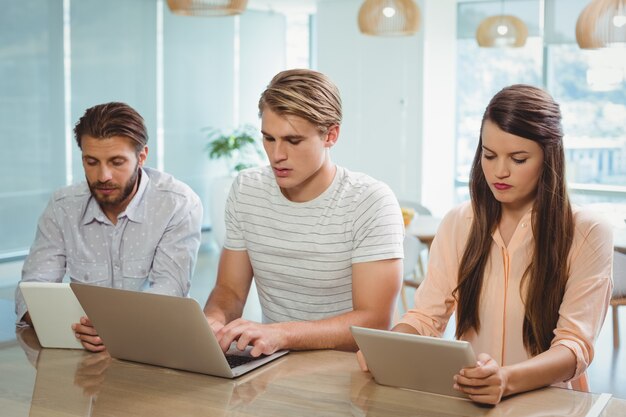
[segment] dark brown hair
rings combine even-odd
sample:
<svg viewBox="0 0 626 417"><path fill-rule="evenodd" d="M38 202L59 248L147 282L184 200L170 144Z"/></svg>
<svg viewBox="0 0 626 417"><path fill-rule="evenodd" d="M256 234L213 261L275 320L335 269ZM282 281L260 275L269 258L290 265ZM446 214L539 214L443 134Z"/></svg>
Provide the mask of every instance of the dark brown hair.
<svg viewBox="0 0 626 417"><path fill-rule="evenodd" d="M525 307L523 330L523 342L525 348L533 357L549 348L557 322L568 276L567 261L573 238L573 216L566 188L565 171L565 160L562 140L561 113L558 105L549 94L538 88L526 85L513 85L503 89L492 98L484 113L479 140L472 166L469 187L474 215L469 236L458 271L458 285L454 292L458 302L456 338L473 328L477 333L480 329L479 303L489 301L480 299L484 272L491 251L492 235L501 218L501 206L490 190L481 167L482 149L482 130L486 119L496 124L502 131L534 141L542 148L544 155L543 167L538 184L532 214L532 226L534 245L531 260L524 274L520 288Z"/></svg>
<svg viewBox="0 0 626 417"><path fill-rule="evenodd" d="M310 122L321 132L326 132L331 126L340 124L342 119L342 107L339 91L335 84L325 75L316 71L305 69L293 69L280 72L275 76L262 94L259 101L259 116L261 116L266 106L274 112L281 116L288 115L298 116Z"/></svg>
<svg viewBox="0 0 626 417"><path fill-rule="evenodd" d="M148 140L147 130L144 123L144 120L140 114L127 104L118 102L112 102L98 105L87 109L84 114L79 120L74 129L75 138L78 145L82 150L81 143L82 137L86 135L99 139L104 139L116 136L122 136L131 139L135 144L135 149L137 153L144 149Z"/></svg>

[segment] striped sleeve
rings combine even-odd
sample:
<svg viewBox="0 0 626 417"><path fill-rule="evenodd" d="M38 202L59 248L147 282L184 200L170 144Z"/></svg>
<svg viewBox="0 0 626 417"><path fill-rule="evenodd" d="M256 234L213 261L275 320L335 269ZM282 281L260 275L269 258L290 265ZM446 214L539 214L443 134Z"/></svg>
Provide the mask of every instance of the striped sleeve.
<svg viewBox="0 0 626 417"><path fill-rule="evenodd" d="M224 244L224 248L239 251L246 250L246 241L245 241L241 224L238 207L239 190L241 182L241 176L238 176L233 182L226 202L225 213L225 221L226 235Z"/></svg>
<svg viewBox="0 0 626 417"><path fill-rule="evenodd" d="M403 258L403 250L404 228L400 207L394 194L384 183L378 182L369 187L363 194L362 198L356 208L353 229L353 242L352 263L357 263L399 258Z"/></svg>

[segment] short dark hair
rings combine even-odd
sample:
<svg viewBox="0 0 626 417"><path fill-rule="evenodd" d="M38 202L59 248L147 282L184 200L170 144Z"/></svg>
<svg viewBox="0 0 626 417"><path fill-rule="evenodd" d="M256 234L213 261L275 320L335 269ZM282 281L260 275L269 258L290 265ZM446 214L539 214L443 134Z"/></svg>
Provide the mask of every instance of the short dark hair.
<svg viewBox="0 0 626 417"><path fill-rule="evenodd" d="M83 136L88 135L94 138L101 139L106 139L115 136L122 136L131 139L135 144L136 151L139 152L146 146L148 139L147 131L142 116L135 110L127 104L119 102L111 102L97 105L87 109L84 114L79 120L74 129L75 138L79 148L82 149L81 142Z"/></svg>

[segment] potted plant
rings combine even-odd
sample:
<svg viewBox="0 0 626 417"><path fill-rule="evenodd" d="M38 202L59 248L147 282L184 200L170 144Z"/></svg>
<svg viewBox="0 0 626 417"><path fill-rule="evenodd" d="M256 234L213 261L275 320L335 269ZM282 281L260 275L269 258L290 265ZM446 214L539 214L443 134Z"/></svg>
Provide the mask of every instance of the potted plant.
<svg viewBox="0 0 626 417"><path fill-rule="evenodd" d="M261 161L262 153L256 138L256 129L250 125L245 125L229 132L228 133L214 128L206 128L209 143L205 146L210 159L225 159L229 173L237 172L246 168L259 165Z"/></svg>
<svg viewBox="0 0 626 417"><path fill-rule="evenodd" d="M210 159L215 160L224 160L228 171L227 175L216 177L212 180L210 193L211 199L209 209L209 213L211 220L212 235L219 247L223 245L225 235L224 212L227 198L236 173L246 168L260 165L263 160L263 153L257 139L257 129L249 124L230 131L224 131L213 128L204 129L207 133L208 142L205 149Z"/></svg>

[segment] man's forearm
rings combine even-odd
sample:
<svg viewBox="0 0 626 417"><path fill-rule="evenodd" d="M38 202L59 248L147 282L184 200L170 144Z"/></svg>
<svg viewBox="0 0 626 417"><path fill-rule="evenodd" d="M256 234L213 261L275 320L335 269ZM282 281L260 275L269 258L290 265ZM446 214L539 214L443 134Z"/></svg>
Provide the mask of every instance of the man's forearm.
<svg viewBox="0 0 626 417"><path fill-rule="evenodd" d="M357 346L351 334L350 329L351 325L374 328L388 329L392 318L382 318L372 312L364 311L352 311L331 318L313 321L293 322L286 322L270 324L269 326L275 326L280 329L284 336L284 340L285 348L295 350L324 349L335 349L351 351L357 350Z"/></svg>
<svg viewBox="0 0 626 417"><path fill-rule="evenodd" d="M22 321L29 325L29 326L33 326L32 321L30 317L30 315L28 311L22 316L21 321Z"/></svg>
<svg viewBox="0 0 626 417"><path fill-rule="evenodd" d="M235 293L224 287L216 286L211 293L204 308L204 313L207 318L211 318L225 324L240 317L241 317L246 300L240 300L238 296Z"/></svg>

